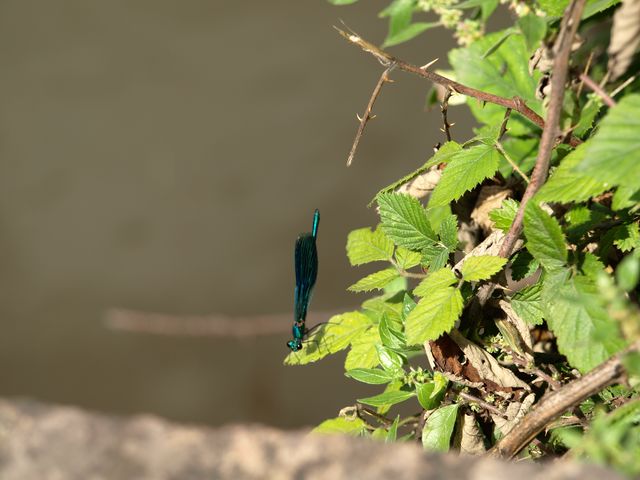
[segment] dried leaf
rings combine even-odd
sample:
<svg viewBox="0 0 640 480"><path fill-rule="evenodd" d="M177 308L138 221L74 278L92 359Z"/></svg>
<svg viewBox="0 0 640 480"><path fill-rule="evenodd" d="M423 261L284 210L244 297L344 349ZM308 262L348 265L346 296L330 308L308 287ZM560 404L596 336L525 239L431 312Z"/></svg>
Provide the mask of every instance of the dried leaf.
<svg viewBox="0 0 640 480"><path fill-rule="evenodd" d="M530 391L529 386L521 380L509 369L500 365L500 363L491 355L483 349L474 343L468 340L457 331L453 330L449 335L464 353L468 361L478 372L483 382L491 390L495 390L498 394L501 390L513 388L522 388ZM501 388L492 388L491 382Z"/></svg>
<svg viewBox="0 0 640 480"><path fill-rule="evenodd" d="M490 414L497 428L499 429L503 436L508 434L530 410L535 400L535 396L532 392L524 398L522 402L511 402L507 408L506 412L508 419L502 417L495 414Z"/></svg>
<svg viewBox="0 0 640 480"><path fill-rule="evenodd" d="M503 200L509 197L512 193L512 191L499 186L483 186L481 189L477 200L474 209L471 214L471 218L481 227L485 234L489 234L493 230L494 224L489 217L489 212L501 206Z"/></svg>
<svg viewBox="0 0 640 480"><path fill-rule="evenodd" d="M500 308L504 311L507 316L507 320L509 324L516 328L513 336L517 336L514 343L518 353L529 361L533 361L532 350L533 352L533 345L529 327L527 323L523 319L519 317L513 309L510 303L504 300L500 300L499 303ZM497 321L498 328L502 331L500 326ZM508 335L506 337L512 337Z"/></svg>
<svg viewBox="0 0 640 480"><path fill-rule="evenodd" d="M425 172L417 176L408 182L400 186L396 191L398 193L404 193L419 199L423 198L430 194L438 183L442 175L442 171L438 169L437 164Z"/></svg>
<svg viewBox="0 0 640 480"><path fill-rule="evenodd" d="M460 427L458 430L460 452L464 454L475 455L483 455L486 451L484 436L476 420L475 415L468 413L460 417Z"/></svg>
<svg viewBox="0 0 640 480"><path fill-rule="evenodd" d="M609 46L607 51L609 58L608 69L610 73L610 81L614 81L621 77L627 70L631 64L635 53L640 45L640 0L625 0L614 14L611 30L611 37Z"/></svg>

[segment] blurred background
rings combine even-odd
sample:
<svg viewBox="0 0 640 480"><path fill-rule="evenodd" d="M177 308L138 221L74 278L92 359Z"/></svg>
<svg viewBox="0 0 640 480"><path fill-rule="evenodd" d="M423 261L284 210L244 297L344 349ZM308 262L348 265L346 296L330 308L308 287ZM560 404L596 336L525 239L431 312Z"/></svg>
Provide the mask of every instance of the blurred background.
<svg viewBox="0 0 640 480"><path fill-rule="evenodd" d="M340 408L377 391L343 377L343 354L308 367L283 367L292 319L293 283L292 249L298 232L309 231L314 207L322 212L319 236L320 271L311 311L338 312L356 308L366 297L349 293L344 289L371 270L349 267L344 248L349 230L376 224L375 210L365 207L378 190L422 164L442 138L440 111L424 111L429 83L396 71L375 107L378 118L369 124L352 167L344 166L358 124L355 113L362 112L382 69L375 60L342 40L332 27L341 21L378 45L386 35L387 23L376 16L389 2L370 0L340 9L323 0L220 1L210 0L62 0L3 0L0 4L0 284L0 396L24 396L121 414L149 412L175 420L219 425L234 422L260 422L282 427L309 426L336 415ZM180 316L226 316L242 323L263 315L282 314L282 332L245 338L164 336L116 331L105 326L106 313L115 307ZM440 56L439 68L447 68L446 53L454 44L449 33L437 29L391 51L420 66ZM469 132L467 109L450 111L454 135Z"/></svg>

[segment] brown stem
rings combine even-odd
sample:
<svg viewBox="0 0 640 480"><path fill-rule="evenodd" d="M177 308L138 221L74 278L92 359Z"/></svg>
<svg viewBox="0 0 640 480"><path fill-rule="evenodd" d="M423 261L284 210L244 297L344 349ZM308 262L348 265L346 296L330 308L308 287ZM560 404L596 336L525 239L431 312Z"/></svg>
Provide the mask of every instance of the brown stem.
<svg viewBox="0 0 640 480"><path fill-rule="evenodd" d="M353 33L348 33L336 27L334 27L344 38L372 55L383 65L388 67L394 65L399 69L417 75L437 84L441 85L454 92L475 98L481 101L494 104L517 111L519 113L541 128L544 128L545 122L538 114L528 107L523 99L517 96L510 99L472 88L425 69L409 63L397 58L382 50ZM570 145L575 147L581 143L581 140L576 137L571 136L569 140Z"/></svg>
<svg viewBox="0 0 640 480"><path fill-rule="evenodd" d="M599 96L608 107L614 107L617 103L603 89L585 73L581 73L579 77L583 83Z"/></svg>
<svg viewBox="0 0 640 480"><path fill-rule="evenodd" d="M522 231L525 208L528 202L542 186L546 180L552 151L559 136L559 126L562 108L572 43L577 31L586 0L572 0L563 17L559 35L554 47L555 58L552 72L550 101L547 115L546 124L543 129L536 162L530 181L522 197L520 206L510 229L507 234L499 252L500 257L507 258L511 255L514 246Z"/></svg>
<svg viewBox="0 0 640 480"><path fill-rule="evenodd" d="M483 401L483 400L465 392L459 392L458 396L468 403L475 403L477 404L486 410L504 418L508 419L508 415L493 405L487 402Z"/></svg>
<svg viewBox="0 0 640 480"><path fill-rule="evenodd" d="M452 94L451 90L447 89L442 102L441 107L441 111L443 119L443 131L445 134L447 142L452 140L450 129L452 125L448 123L447 112L448 114L448 101Z"/></svg>
<svg viewBox="0 0 640 480"><path fill-rule="evenodd" d="M526 415L515 427L492 448L490 455L497 457L511 459L550 423L567 411L577 406L589 397L599 392L608 386L619 382L626 374L621 360L627 353L640 351L640 341L636 341L631 347L608 360L580 378L567 384L560 389L544 396L531 412Z"/></svg>
<svg viewBox="0 0 640 480"><path fill-rule="evenodd" d="M356 153L357 148L366 126L369 120L373 118L371 114L374 105L379 95L384 84L391 81L388 76L391 71L395 68L395 64L391 63L387 69L382 73L373 91L363 115L360 119L360 123L347 161L347 166L350 166Z"/></svg>

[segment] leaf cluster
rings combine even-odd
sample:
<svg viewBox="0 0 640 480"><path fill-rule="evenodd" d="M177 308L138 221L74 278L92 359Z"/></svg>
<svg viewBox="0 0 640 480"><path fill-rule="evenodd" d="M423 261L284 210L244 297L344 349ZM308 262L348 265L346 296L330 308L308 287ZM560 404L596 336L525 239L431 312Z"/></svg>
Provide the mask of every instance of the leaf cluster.
<svg viewBox="0 0 640 480"><path fill-rule="evenodd" d="M347 349L344 374L353 380L382 387L380 394L358 399L350 413L323 422L315 431L353 434L393 441L419 438L426 449L444 451L453 448L478 454L496 444L550 391L559 389L640 340L640 163L636 159L640 146L640 97L638 81L625 87L616 107L605 108L598 95L588 94L577 81L567 85L561 128L583 139L578 148L555 147L549 179L523 209L522 195L527 187L525 176L534 168L541 130L514 113L505 132L503 107L467 102L479 125L473 137L463 142L447 141L421 167L381 190L375 198L380 224L351 231L345 251L352 266L379 263L379 269L347 288L353 292L370 292L358 310L337 315L311 333L302 351L289 354L284 363L303 365ZM629 383L608 388L586 399L547 428L524 453L535 457L565 453L614 466L631 475L640 472L638 398L639 356L633 353L624 359ZM455 78L462 84L504 97L519 97L544 118L546 103L535 93L547 72L529 69L529 57L557 34L558 20L568 1L540 0L507 29L486 35L448 54ZM403 42L426 30L425 24L412 23L413 14L426 5L416 0L394 0L382 14L391 20L386 45ZM425 200L403 193L402 186L436 168L441 178ZM583 28L601 25L611 16L613 1L589 1L583 17ZM499 256L500 244L522 209L524 230L519 244L509 257ZM446 4L472 12L483 22L496 6L489 0L471 0ZM604 76L607 57L595 55L588 61L593 75ZM488 188L506 192L499 204L483 204ZM576 73L583 70L589 55L580 49L572 55ZM413 406L413 416L387 416L400 403ZM479 292L490 285L495 293L485 304L479 300ZM337 5L356 1L331 0Z"/></svg>

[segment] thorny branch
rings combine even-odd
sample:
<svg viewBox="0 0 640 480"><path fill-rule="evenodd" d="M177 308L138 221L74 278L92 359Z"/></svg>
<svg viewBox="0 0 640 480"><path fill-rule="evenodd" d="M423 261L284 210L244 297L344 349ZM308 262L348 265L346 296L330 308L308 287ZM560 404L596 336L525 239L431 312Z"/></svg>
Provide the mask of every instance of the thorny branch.
<svg viewBox="0 0 640 480"><path fill-rule="evenodd" d="M359 117L360 123L349 155L347 161L347 166L351 165L364 130L369 120L375 117L371 115L373 107L379 95L384 84L392 82L389 78L390 72L395 68L395 64L391 63L387 69L382 73L373 91L362 118Z"/></svg>
<svg viewBox="0 0 640 480"><path fill-rule="evenodd" d="M447 89L460 94L475 98L481 101L494 104L517 111L519 113L541 128L544 128L545 124L544 120L538 114L528 107L523 99L517 96L510 99L482 91L462 84L430 71L425 68L414 65L395 57L363 39L355 33L348 33L336 27L333 27L347 40L374 56L383 66L388 67L393 65L399 69L422 77L432 82L443 86ZM576 137L572 136L569 141L570 145L575 147L582 142Z"/></svg>
<svg viewBox="0 0 640 480"><path fill-rule="evenodd" d="M449 124L447 116L448 112L448 102L453 92L449 89L447 89L444 96L441 106L441 111L443 119L443 128L442 130L445 134L447 142L452 140L450 129L453 125Z"/></svg>

